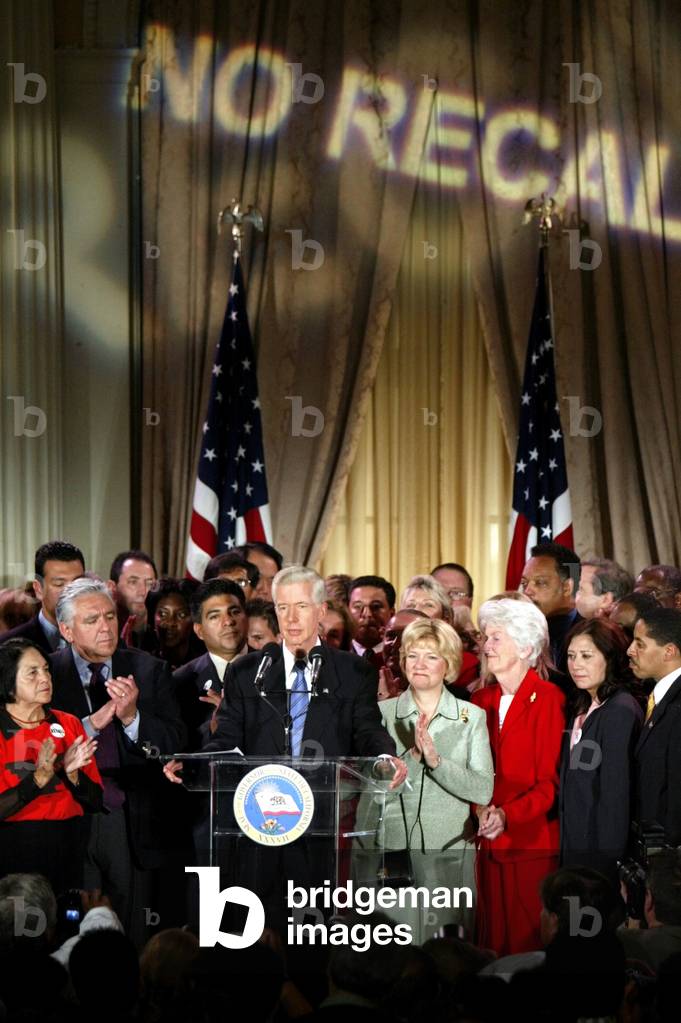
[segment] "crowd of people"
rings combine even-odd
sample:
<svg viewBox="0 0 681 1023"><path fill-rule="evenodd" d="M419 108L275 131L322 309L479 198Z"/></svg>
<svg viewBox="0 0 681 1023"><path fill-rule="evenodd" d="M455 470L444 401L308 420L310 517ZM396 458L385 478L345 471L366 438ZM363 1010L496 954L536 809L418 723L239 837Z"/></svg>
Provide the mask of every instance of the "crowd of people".
<svg viewBox="0 0 681 1023"><path fill-rule="evenodd" d="M87 570L81 549L57 540L37 550L32 595L23 590L0 594L0 738L0 939L13 969L3 969L0 996L9 1014L20 1009L16 985L27 944L49 959L60 1007L86 1006L87 972L78 974L78 959L109 947L130 982L118 1018L216 1019L230 996L223 979L260 973L272 982L264 1018L350 1013L370 1019L497 1019L516 998L554 1000L548 1019L611 1018L671 1019L674 959L681 942L681 569L664 565L645 566L635 578L610 559L588 558L550 542L532 548L518 590L486 596L473 619L474 582L464 566L451 561L410 579L399 597L391 582L377 574L320 576L309 567L288 565L271 545L253 542L211 559L201 582L158 575L153 559L140 549L120 552L106 578ZM375 757L377 774L389 782L380 813L380 844L375 840L377 801L359 799L351 871L361 883L468 889L473 901L443 911L407 913L415 940L411 949L334 950L327 965L328 992L307 983L311 968L321 978L326 964L310 956L297 985L295 954L285 947L284 879L313 887L335 877L335 851L327 841L307 837L280 849L236 846L225 876L259 893L268 923L262 943L241 958L222 949L198 949L192 891L183 866L207 862L207 804L184 788L182 753L237 750L250 757ZM31 946L26 905L51 924ZM273 663L256 694L253 681L267 650ZM569 972L584 978L576 990L564 980Z"/></svg>

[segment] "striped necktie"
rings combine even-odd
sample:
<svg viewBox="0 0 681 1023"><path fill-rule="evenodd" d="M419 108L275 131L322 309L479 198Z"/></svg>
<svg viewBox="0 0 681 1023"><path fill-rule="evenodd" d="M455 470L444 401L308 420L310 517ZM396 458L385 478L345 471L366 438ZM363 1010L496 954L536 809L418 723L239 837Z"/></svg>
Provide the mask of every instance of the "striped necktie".
<svg viewBox="0 0 681 1023"><path fill-rule="evenodd" d="M300 756L302 738L308 706L308 691L304 668L304 664L296 660L295 667L295 677L291 688L290 715L292 721L291 730L291 750L294 757Z"/></svg>

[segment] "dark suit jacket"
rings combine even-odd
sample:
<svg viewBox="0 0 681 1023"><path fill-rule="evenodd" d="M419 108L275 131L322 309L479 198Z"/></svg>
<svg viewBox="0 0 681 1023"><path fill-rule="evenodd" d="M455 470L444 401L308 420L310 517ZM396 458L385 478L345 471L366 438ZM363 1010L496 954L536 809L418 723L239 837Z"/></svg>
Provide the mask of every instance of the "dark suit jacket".
<svg viewBox="0 0 681 1023"><path fill-rule="evenodd" d="M199 697L204 695L207 681L218 694L222 691L222 684L211 656L207 652L175 670L172 676L175 694L188 735L186 751L195 751L200 749L207 737L207 725L214 709L213 704L201 702Z"/></svg>
<svg viewBox="0 0 681 1023"><path fill-rule="evenodd" d="M665 837L668 844L675 846L681 845L681 675L675 680L662 701L656 706L648 723L643 727L634 752L635 776L635 796L634 819L643 826L656 823L665 828Z"/></svg>
<svg viewBox="0 0 681 1023"><path fill-rule="evenodd" d="M355 655L324 646L325 657L318 681L318 696L310 699L302 739L320 744L324 757L395 755L395 744L382 724L377 702L377 673L371 665ZM262 654L258 651L240 658L228 666L224 681L224 696L217 715L218 729L204 748L208 750L228 750L238 746L246 756L275 756L286 754L283 718L288 712L288 696L285 684L283 657L274 665L265 677L264 691L274 710L256 691L253 681ZM303 755L319 756L319 750L303 750Z"/></svg>
<svg viewBox="0 0 681 1023"><path fill-rule="evenodd" d="M178 751L183 748L186 736L173 690L171 675L165 663L141 651L117 648L112 657L112 672L115 677L132 674L139 689L137 708L140 714L139 737L136 743L130 742L119 720L114 718L121 767L116 780L127 796L125 805L133 851L140 865L147 869L162 865L169 851L176 849L177 843L173 834L172 801L158 759L159 755ZM89 714L88 702L69 646L50 655L53 684L52 707L69 712L82 719ZM152 752L147 756L144 745Z"/></svg>
<svg viewBox="0 0 681 1023"><path fill-rule="evenodd" d="M14 638L23 638L29 640L33 643L47 656L51 654L52 650L47 637L43 630L39 620L38 614L37 614L27 622L3 633L0 636L0 644Z"/></svg>
<svg viewBox="0 0 681 1023"><path fill-rule="evenodd" d="M609 873L613 872L617 860L623 857L628 846L631 810L631 786L633 763L633 753L643 720L643 711L633 695L623 690L615 693L600 707L592 712L584 721L581 740L570 750L570 736L574 720L570 720L562 743L559 798L561 840L561 861L563 865L585 865Z"/></svg>

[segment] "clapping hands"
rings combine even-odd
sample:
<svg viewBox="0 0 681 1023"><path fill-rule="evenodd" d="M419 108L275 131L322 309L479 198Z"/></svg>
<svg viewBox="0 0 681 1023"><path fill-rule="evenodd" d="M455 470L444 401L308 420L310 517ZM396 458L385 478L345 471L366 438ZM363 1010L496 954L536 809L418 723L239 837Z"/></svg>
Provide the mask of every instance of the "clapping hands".
<svg viewBox="0 0 681 1023"><path fill-rule="evenodd" d="M428 730L428 718L425 713L421 713L418 718L415 729L415 759L420 760L422 755L429 769L435 769L440 761L440 757L436 749L432 738Z"/></svg>

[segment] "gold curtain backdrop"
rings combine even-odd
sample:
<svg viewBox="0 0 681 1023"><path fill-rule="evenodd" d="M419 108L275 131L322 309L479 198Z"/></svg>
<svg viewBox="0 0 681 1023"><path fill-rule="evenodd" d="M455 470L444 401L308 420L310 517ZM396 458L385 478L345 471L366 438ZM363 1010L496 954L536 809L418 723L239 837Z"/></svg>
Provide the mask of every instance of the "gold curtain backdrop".
<svg viewBox="0 0 681 1023"><path fill-rule="evenodd" d="M390 320L364 427L337 517L319 566L321 573L344 572L355 575L373 570L394 582L399 594L412 575L429 571L440 559L466 564L476 583L476 602L504 587L512 472L479 321L468 256L456 199L438 189L421 187L417 192ZM526 228L536 238L536 226Z"/></svg>
<svg viewBox="0 0 681 1023"><path fill-rule="evenodd" d="M159 247L159 259L144 261L144 405L167 413L143 438L142 544L169 570L181 571L212 356L224 312L229 269L227 240L215 238L215 213L235 196L262 207L267 232L247 241L245 264L250 321L256 343L274 540L288 558L354 569L380 569L399 581L440 558L464 560L491 591L501 580L521 377L536 273L537 231L521 224L524 201L545 190L565 205L565 220L551 236L557 380L565 436L577 550L613 556L633 570L655 560L681 563L681 330L672 302L681 262L681 210L676 91L681 71L681 9L675 1L618 0L499 3L352 0L348 3L254 0L254 4L150 0L141 81L147 83L142 139L143 237ZM314 272L292 268L291 229L323 245L325 260ZM323 412L326 427L315 437L292 435L291 395ZM292 102L291 65L320 79L325 93L316 103ZM578 231L587 232L602 258L581 269ZM601 427L590 433L576 411L584 405L597 409ZM595 75L601 92L591 103L589 80L573 79L573 72ZM423 241L438 246L437 259L424 258ZM423 407L439 416L432 428L423 422Z"/></svg>

